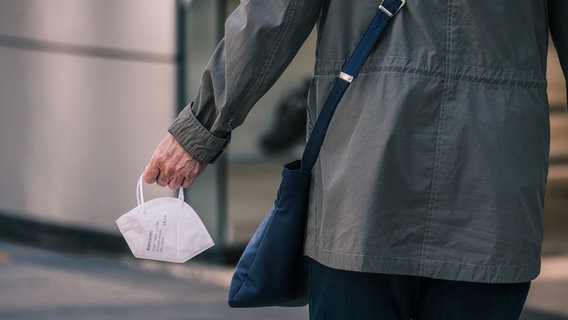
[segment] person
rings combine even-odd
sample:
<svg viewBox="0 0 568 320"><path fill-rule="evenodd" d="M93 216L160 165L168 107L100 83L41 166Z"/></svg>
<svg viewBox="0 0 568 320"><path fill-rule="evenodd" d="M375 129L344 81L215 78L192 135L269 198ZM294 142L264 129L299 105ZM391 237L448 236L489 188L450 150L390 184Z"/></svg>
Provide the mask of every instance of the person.
<svg viewBox="0 0 568 320"><path fill-rule="evenodd" d="M260 136L259 143L261 150L269 154L274 154L287 151L302 142L306 135L305 127L306 119L307 97L311 80L309 81L303 81L299 87L289 91L279 102L273 115L273 119L267 130Z"/></svg>
<svg viewBox="0 0 568 320"><path fill-rule="evenodd" d="M546 86L546 66L549 30L556 46L564 73L568 74L568 0L407 0L406 5L395 17L337 107L313 172L304 254L309 257L310 319L518 319L532 280L539 274L543 203L548 164L549 125ZM145 172L144 181L174 188L189 187L202 170L225 150L232 130L243 122L248 111L278 78L317 22L318 34L314 74L308 97L308 131L312 126L331 86L381 2L365 0L244 0L225 22L225 35L203 73L202 84L193 102L180 113L169 128L169 134L159 144Z"/></svg>

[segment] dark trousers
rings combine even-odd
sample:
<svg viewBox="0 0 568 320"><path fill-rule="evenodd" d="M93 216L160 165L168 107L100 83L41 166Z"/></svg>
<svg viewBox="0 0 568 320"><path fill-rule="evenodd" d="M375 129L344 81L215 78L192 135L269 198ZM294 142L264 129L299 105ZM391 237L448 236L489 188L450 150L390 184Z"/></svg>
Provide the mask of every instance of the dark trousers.
<svg viewBox="0 0 568 320"><path fill-rule="evenodd" d="M439 280L420 277L353 272L329 268L309 258L310 293L309 310L311 320L412 320L515 320L519 318L529 290L530 282L513 284L492 284Z"/></svg>

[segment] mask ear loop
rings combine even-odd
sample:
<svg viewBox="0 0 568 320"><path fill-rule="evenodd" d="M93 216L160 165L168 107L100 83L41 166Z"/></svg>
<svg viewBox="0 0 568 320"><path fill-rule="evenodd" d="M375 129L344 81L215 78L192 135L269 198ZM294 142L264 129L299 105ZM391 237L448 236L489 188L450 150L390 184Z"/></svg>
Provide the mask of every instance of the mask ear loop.
<svg viewBox="0 0 568 320"><path fill-rule="evenodd" d="M145 211L144 205L145 201L144 202L143 187L143 174L142 174L139 179L137 186L136 194L137 196L137 203L142 209L143 214ZM184 191L183 187L180 187L179 190L178 195L178 199L180 202L180 207L183 207L184 199Z"/></svg>
<svg viewBox="0 0 568 320"><path fill-rule="evenodd" d="M139 179L137 186L137 194L136 192L137 198L137 204L141 207L143 214L145 211L144 204L143 185L143 174L142 174Z"/></svg>
<svg viewBox="0 0 568 320"><path fill-rule="evenodd" d="M184 201L184 191L183 187L180 187L179 189L178 198L180 201L180 208L183 207Z"/></svg>

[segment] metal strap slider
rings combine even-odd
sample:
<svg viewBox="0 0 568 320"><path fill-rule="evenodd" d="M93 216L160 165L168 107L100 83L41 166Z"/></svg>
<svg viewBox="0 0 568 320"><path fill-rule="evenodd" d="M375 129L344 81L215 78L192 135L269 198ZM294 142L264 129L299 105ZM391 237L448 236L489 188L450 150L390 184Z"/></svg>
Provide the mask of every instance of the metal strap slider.
<svg viewBox="0 0 568 320"><path fill-rule="evenodd" d="M339 74L339 78L349 83L351 83L353 81L354 77L346 73L342 72Z"/></svg>
<svg viewBox="0 0 568 320"><path fill-rule="evenodd" d="M394 13L390 11L390 10L383 6L383 3L387 0L382 0L380 5L379 8L382 11L390 17L392 18L395 15L405 6L406 0L400 0L401 2L399 6L395 12Z"/></svg>

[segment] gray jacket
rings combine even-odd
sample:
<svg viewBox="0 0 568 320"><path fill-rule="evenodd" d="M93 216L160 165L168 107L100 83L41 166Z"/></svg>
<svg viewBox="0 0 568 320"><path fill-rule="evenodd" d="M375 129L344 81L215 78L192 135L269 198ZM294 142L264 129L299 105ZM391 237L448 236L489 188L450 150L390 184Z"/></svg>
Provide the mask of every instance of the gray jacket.
<svg viewBox="0 0 568 320"><path fill-rule="evenodd" d="M394 19L377 47L345 94L333 118L313 174L305 254L330 267L356 271L411 275L453 280L499 283L529 281L538 275L540 264L543 200L548 167L549 126L546 87L546 66L548 30L552 32L565 74L568 70L568 0L408 0L407 5ZM184 110L170 127L170 131L190 153L203 161L210 162L220 154L229 140L231 130L242 123L249 110L281 74L316 23L318 27L317 57L308 102L308 129L313 124L336 76L378 8L379 2L370 0L244 0L226 22L226 36L214 54L203 75L203 83L193 103Z"/></svg>

